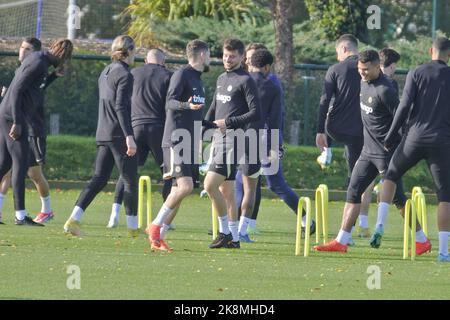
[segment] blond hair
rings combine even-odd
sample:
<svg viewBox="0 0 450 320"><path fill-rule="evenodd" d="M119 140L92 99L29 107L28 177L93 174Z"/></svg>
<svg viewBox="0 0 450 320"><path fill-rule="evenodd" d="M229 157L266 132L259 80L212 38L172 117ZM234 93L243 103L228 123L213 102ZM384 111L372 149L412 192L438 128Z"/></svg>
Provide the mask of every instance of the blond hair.
<svg viewBox="0 0 450 320"><path fill-rule="evenodd" d="M111 51L111 59L114 61L123 60L128 57L128 50L133 50L135 47L134 39L127 35L122 35L115 38L112 44Z"/></svg>

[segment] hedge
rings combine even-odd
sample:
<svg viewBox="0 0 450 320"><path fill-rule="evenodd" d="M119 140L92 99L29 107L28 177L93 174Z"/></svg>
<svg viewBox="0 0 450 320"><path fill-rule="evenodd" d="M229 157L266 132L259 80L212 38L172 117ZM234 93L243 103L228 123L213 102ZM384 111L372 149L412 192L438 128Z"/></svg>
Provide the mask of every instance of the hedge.
<svg viewBox="0 0 450 320"><path fill-rule="evenodd" d="M323 182L331 189L338 190L345 190L347 171L342 148L333 148L333 160L330 169L322 171L316 162L319 151L314 147L287 145L285 156L283 160L283 172L289 184L294 188L313 189ZM91 137L61 135L48 137L47 160L44 170L48 180L88 181L92 175L96 149L95 139ZM425 163L422 162L408 173L404 178L405 190L411 190L414 185L422 186L426 192L431 192L433 187L432 181ZM145 166L140 170L140 174L150 175L155 182L160 182L161 172L150 156ZM116 180L118 175L114 170L111 179Z"/></svg>

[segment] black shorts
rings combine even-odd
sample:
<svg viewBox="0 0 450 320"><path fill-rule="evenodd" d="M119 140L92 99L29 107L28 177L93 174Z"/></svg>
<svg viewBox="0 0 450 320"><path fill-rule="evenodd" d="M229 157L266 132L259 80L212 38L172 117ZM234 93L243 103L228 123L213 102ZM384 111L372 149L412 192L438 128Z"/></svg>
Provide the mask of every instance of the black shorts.
<svg viewBox="0 0 450 320"><path fill-rule="evenodd" d="M164 128L165 127L157 125L151 124L145 124L139 125L133 128L134 135L137 147L138 163L139 166L143 166L145 163L149 153L151 153L154 158L157 165L161 167L163 163L163 153L161 145L163 136Z"/></svg>
<svg viewBox="0 0 450 320"><path fill-rule="evenodd" d="M29 162L29 167L32 167L45 164L46 146L46 136L42 137L30 136L29 139L30 150L29 159L28 164Z"/></svg>
<svg viewBox="0 0 450 320"><path fill-rule="evenodd" d="M411 168L417 164L420 160L425 159L433 179L437 196L439 202L450 202L450 167L449 163L450 155L450 144L447 144L439 146L427 146L419 145L404 139L397 148L394 153L388 169L386 175L387 180L395 181L401 177Z"/></svg>
<svg viewBox="0 0 450 320"><path fill-rule="evenodd" d="M187 163L178 155L176 153L172 147L162 147L163 155L163 180L171 179L175 179L181 177L191 177L195 183L195 181L198 177L199 165L194 163L190 161L192 163Z"/></svg>
<svg viewBox="0 0 450 320"><path fill-rule="evenodd" d="M347 197L346 201L349 203L361 203L361 196L367 188L379 174L383 177L389 165L389 158L375 158L362 154L357 161L354 167L347 191ZM400 209L404 207L407 199L404 193L402 179L400 178L396 181L397 187L393 202L396 206L396 207Z"/></svg>
<svg viewBox="0 0 450 320"><path fill-rule="evenodd" d="M225 180L230 181L234 181L236 176L237 168L237 157L235 153L235 146L230 144L226 144L222 143L216 144L213 143L211 147L210 159L208 161L208 171L214 172L225 177Z"/></svg>
<svg viewBox="0 0 450 320"><path fill-rule="evenodd" d="M244 176L256 179L259 177L261 167L259 149L259 141L251 141L246 135L245 142L245 154L243 154L241 158L238 162L238 169ZM239 158L240 156L238 153L237 157Z"/></svg>

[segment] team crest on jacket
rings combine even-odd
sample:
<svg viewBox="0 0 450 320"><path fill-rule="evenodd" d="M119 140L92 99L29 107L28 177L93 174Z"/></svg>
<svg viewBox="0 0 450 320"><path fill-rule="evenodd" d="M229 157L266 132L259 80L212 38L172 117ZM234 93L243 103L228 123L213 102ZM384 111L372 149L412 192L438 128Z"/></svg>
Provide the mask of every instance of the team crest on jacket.
<svg viewBox="0 0 450 320"><path fill-rule="evenodd" d="M373 99L372 97L369 97L368 100L369 103L372 103Z"/></svg>
<svg viewBox="0 0 450 320"><path fill-rule="evenodd" d="M227 91L230 92L231 92L233 88L232 85L230 85L227 87Z"/></svg>

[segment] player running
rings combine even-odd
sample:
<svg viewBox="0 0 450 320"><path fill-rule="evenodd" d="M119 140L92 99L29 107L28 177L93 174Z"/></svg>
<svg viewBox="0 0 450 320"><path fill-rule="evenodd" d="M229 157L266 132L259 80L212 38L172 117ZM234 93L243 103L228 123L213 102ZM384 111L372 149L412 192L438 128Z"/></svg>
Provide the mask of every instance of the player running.
<svg viewBox="0 0 450 320"><path fill-rule="evenodd" d="M53 42L49 51L30 53L27 58L23 58L25 51L32 49L28 47L22 49L22 64L16 71L15 75L0 106L0 181L11 168L12 170L12 183L14 196L15 216L15 225L23 225L42 226L42 224L34 222L27 214L25 207L25 178L29 165L29 153L30 149L29 132L35 133L37 128L41 128L44 126L38 123L39 117L37 108L42 108L44 92L41 87L48 75L48 69L52 66L56 68L63 66L66 61L71 59L73 48L71 41L66 39L60 39Z"/></svg>
<svg viewBox="0 0 450 320"><path fill-rule="evenodd" d="M174 72L171 78L166 100L166 119L162 144L164 163L164 178L172 183L172 188L169 195L158 212L150 227L146 230L152 251L173 251L161 236L161 227L168 229L164 224L168 217L174 217L183 199L192 192L194 185L193 177L198 169L198 158L201 139L197 141L197 137L201 137L201 129L203 109L205 102L205 90L201 77L202 73L209 70L210 54L208 45L200 40L192 40L187 44L186 53L189 64Z"/></svg>
<svg viewBox="0 0 450 320"><path fill-rule="evenodd" d="M137 146L138 165L143 167L150 151L157 164L162 170L163 158L163 154L161 146L166 115L165 107L166 101L166 97L172 73L165 68L165 54L159 49L153 49L148 52L144 66L131 70L134 79L133 90L131 101L131 122ZM115 197L109 222L107 227L112 228L116 227L118 223L119 215L124 193L124 183L121 176L116 185ZM162 194L164 202L170 192L171 184L171 180L164 180L164 184Z"/></svg>
<svg viewBox="0 0 450 320"><path fill-rule="evenodd" d="M377 52L373 50L362 51L359 57L358 68L362 79L360 103L361 107L361 115L364 128L364 144L361 154L355 165L347 192L347 199L344 209L344 216L341 228L336 239L324 245L318 245L313 248L318 251L335 251L346 252L348 243L351 238L351 230L359 214L362 194L375 178L379 174L383 175L386 171L394 148L390 151L386 151L382 145L393 120L394 114L399 102L398 94L391 81L381 72L379 56ZM394 200L395 205L403 212L406 201L401 182L399 177L397 184L398 188ZM426 237L424 243L418 245L416 254L420 255L432 247ZM401 139L400 132L396 132L393 141L393 147L399 144ZM421 239L425 236L418 223L417 232L421 236L417 239Z"/></svg>
<svg viewBox="0 0 450 320"><path fill-rule="evenodd" d="M223 63L226 71L218 77L213 101L204 120L215 122L219 129L214 136L213 140L211 157L204 183L207 192L218 215L219 221L219 233L217 237L208 247L213 248L240 248L234 184L238 156L237 140L235 136L235 129L247 130L252 123L260 121L260 103L256 84L252 77L243 69L241 64L243 60L245 47L240 39L227 39L223 46Z"/></svg>
<svg viewBox="0 0 450 320"><path fill-rule="evenodd" d="M133 87L133 77L128 67L134 63L135 51L135 43L131 37L124 35L115 38L112 44L111 63L105 67L99 78L99 110L97 130L96 134L97 150L93 177L85 189L80 194L71 215L64 225L64 232L77 236L81 236L80 222L87 208L101 190L106 186L115 164L124 182L124 199L128 232L129 236L134 237L138 236L137 201L137 166L136 147L131 122L131 99Z"/></svg>
<svg viewBox="0 0 450 320"><path fill-rule="evenodd" d="M396 113L390 129L384 141L384 147L389 150L393 149L396 133L403 126L409 115L408 130L405 137L394 153L385 177L381 191L375 236L381 241L390 204L394 195L396 187L394 182L401 177L421 160L425 159L427 163L435 185L438 202L439 253L438 262L450 262L450 258L448 250L448 237L450 233L450 169L448 162L450 155L450 112L449 108L450 94L450 68L447 64L450 57L450 40L444 37L439 37L433 43L430 53L432 61L416 68L408 73L401 101ZM422 243L425 239L419 235L416 240Z"/></svg>

